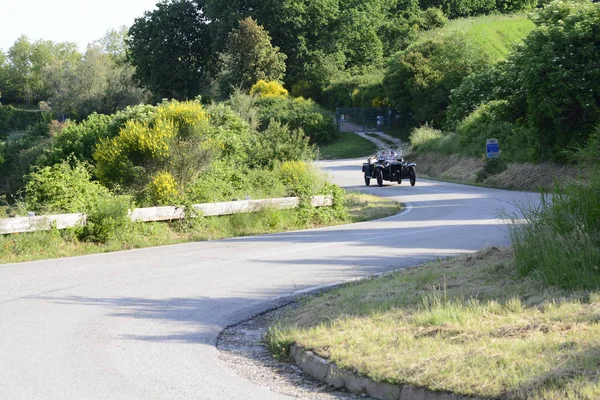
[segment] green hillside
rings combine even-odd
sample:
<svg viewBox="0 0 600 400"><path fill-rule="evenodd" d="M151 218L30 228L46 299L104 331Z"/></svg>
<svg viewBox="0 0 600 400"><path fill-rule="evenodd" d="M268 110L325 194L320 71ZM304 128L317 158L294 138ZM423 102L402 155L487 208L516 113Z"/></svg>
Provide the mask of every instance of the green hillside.
<svg viewBox="0 0 600 400"><path fill-rule="evenodd" d="M464 18L451 20L445 27L425 32L421 35L420 41L430 38L444 36L455 33L460 32L464 33L489 53L493 57L498 60L504 59L514 44L515 43L524 39L527 34L534 28L533 22L527 18L527 14L515 14L511 15L494 15L471 18Z"/></svg>

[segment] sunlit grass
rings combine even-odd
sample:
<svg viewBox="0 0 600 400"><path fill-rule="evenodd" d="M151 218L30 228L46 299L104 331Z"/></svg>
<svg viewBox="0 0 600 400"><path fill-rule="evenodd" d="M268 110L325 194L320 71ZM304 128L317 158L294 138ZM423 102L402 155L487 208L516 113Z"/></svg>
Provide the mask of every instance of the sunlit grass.
<svg viewBox="0 0 600 400"><path fill-rule="evenodd" d="M341 366L377 380L401 384L409 384L466 395L495 398L522 399L595 399L600 397L599 371L600 355L600 293L580 291L572 292L544 287L537 279L520 277L514 265L511 250L494 248L472 255L435 263L344 287L305 301L300 307L270 330L267 341L280 355L289 343L295 342L314 351Z"/></svg>
<svg viewBox="0 0 600 400"><path fill-rule="evenodd" d="M514 44L523 40L534 27L533 21L529 20L526 14L519 14L505 15L496 15L482 16L470 18L461 18L450 21L445 27L425 32L421 35L421 39L444 36L456 32L463 32L496 60L504 59L508 54Z"/></svg>

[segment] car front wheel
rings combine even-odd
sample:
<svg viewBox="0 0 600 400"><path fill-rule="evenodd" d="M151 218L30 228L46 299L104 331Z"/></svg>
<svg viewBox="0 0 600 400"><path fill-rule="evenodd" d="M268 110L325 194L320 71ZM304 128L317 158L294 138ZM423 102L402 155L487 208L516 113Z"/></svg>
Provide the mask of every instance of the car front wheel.
<svg viewBox="0 0 600 400"><path fill-rule="evenodd" d="M377 172L376 179L377 177L377 183L380 188L383 184L383 173L382 169L378 169Z"/></svg>
<svg viewBox="0 0 600 400"><path fill-rule="evenodd" d="M365 182L365 185L368 186L370 185L370 181L371 179L366 177L364 178Z"/></svg>
<svg viewBox="0 0 600 400"><path fill-rule="evenodd" d="M414 168L411 168L409 171L409 177L411 186L415 186L416 180L416 174Z"/></svg>

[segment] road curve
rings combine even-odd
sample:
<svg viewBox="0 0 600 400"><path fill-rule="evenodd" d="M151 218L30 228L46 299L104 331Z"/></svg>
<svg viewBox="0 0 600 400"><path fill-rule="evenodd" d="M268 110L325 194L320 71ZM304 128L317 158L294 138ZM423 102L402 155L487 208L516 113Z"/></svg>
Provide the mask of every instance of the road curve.
<svg viewBox="0 0 600 400"><path fill-rule="evenodd" d="M464 253L492 245L507 245L508 237L505 222L499 216L515 212L515 205L537 200L537 195L421 180L413 187L392 183L380 188L362 186L361 159L318 163L342 186L405 202L409 207L400 215L378 221L306 231L179 245L27 263L0 265L0 399L280 399L286 397L257 386L236 375L219 359L215 344L218 333L225 327L266 309L274 298L318 285L329 284L396 268L418 264L427 260Z"/></svg>

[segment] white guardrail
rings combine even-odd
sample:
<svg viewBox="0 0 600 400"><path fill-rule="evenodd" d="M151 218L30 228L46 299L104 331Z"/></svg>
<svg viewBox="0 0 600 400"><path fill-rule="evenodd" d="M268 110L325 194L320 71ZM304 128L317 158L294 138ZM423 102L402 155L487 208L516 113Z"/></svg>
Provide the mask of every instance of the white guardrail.
<svg viewBox="0 0 600 400"><path fill-rule="evenodd" d="M0 234L22 233L55 229L64 229L72 227L86 225L86 214L80 213L74 214L68 214L22 217L0 219ZM228 215L237 213L256 212L268 207L283 209L289 209L298 207L300 200L296 197L234 201L228 202L196 204L192 206L199 216L211 216ZM129 216L132 221L140 222L165 221L185 218L185 209L173 206L166 206L162 207L142 208L130 209ZM314 196L311 201L311 205L315 207L331 206L333 202L332 196Z"/></svg>

